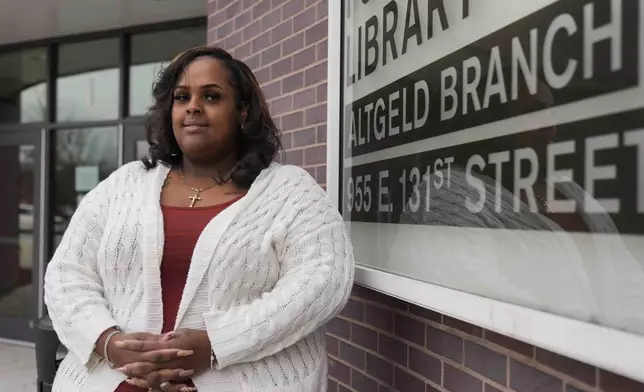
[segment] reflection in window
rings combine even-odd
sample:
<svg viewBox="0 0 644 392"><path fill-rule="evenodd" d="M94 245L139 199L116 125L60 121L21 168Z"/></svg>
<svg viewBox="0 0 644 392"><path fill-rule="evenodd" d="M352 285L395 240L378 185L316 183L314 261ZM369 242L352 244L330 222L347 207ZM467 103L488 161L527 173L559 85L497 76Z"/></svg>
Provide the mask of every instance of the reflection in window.
<svg viewBox="0 0 644 392"><path fill-rule="evenodd" d="M151 90L158 74L178 53L193 47L205 44L206 30L205 26L143 34L132 36L131 55L132 65L130 69L130 89L129 93L130 105L129 111L130 115L144 115L147 111L152 102Z"/></svg>
<svg viewBox="0 0 644 392"><path fill-rule="evenodd" d="M63 45L60 47L57 84L57 121L65 123L83 121L116 119L118 115L119 94L119 40L115 38Z"/></svg>
<svg viewBox="0 0 644 392"><path fill-rule="evenodd" d="M44 121L47 117L47 88L45 83L47 72L47 53L45 48L38 48L0 54L0 123L23 123Z"/></svg>
<svg viewBox="0 0 644 392"><path fill-rule="evenodd" d="M99 182L103 180L118 167L117 150L117 141L118 135L116 127L106 127L102 128L95 128L60 130L55 133L56 140L55 159L56 164L55 181L54 219L59 219L55 224L55 230L54 247L57 247L64 232L81 198Z"/></svg>
<svg viewBox="0 0 644 392"><path fill-rule="evenodd" d="M149 147L150 146L147 140L140 140L136 141L136 149L135 147L136 154L136 159L139 160L143 159L148 153Z"/></svg>
<svg viewBox="0 0 644 392"><path fill-rule="evenodd" d="M0 218L0 284L0 317L7 317L28 318L33 317L34 292L33 283L35 224L34 205L35 201L34 176L34 157L35 149L33 145L9 145L0 147L0 164L5 170L4 175L0 177Z"/></svg>

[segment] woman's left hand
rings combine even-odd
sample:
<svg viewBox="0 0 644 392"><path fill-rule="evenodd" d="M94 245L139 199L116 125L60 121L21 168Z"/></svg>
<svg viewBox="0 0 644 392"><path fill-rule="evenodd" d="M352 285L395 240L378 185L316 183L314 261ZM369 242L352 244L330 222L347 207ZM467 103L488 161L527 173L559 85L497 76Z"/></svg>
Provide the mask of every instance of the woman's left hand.
<svg viewBox="0 0 644 392"><path fill-rule="evenodd" d="M179 369L162 369L164 370L155 371L154 379L155 379L153 383L144 378L129 378L125 381L131 385L139 388L146 389L150 392L197 392L197 389L184 383L184 381L188 380L192 373ZM152 386L156 384L156 388Z"/></svg>
<svg viewBox="0 0 644 392"><path fill-rule="evenodd" d="M167 362L160 361L140 362L128 364L118 369L135 382L137 386L154 390L175 391L175 385L171 385L164 390L160 388L160 384L166 381L180 381L169 377L176 377L181 371L198 373L210 368L211 358L211 345L206 331L187 329L180 329L164 335L162 339L155 341L125 340L117 342L121 346L132 351L143 352L149 354L151 358L155 358L155 352L168 349L178 349L194 351L192 355ZM143 379L147 385L143 386Z"/></svg>

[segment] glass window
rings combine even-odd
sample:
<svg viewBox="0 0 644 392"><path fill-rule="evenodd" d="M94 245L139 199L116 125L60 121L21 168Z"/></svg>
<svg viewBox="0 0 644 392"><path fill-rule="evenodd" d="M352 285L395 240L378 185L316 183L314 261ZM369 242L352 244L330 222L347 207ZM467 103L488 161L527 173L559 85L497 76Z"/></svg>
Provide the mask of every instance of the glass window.
<svg viewBox="0 0 644 392"><path fill-rule="evenodd" d="M152 102L151 90L154 82L160 70L180 52L193 47L205 44L206 35L206 26L201 26L175 30L141 34L132 36L131 53L130 83L129 92L130 105L129 110L130 115L144 115L147 111Z"/></svg>
<svg viewBox="0 0 644 392"><path fill-rule="evenodd" d="M119 38L107 39L62 45L59 52L57 87L57 122L71 122L114 119L118 118L119 96Z"/></svg>
<svg viewBox="0 0 644 392"><path fill-rule="evenodd" d="M36 230L34 208L36 191L34 187L35 181L35 159L36 149L34 145L10 145L0 145L0 164L4 169L4 175L0 177L0 209L0 272L0 317L25 318L30 318L34 316L35 302L33 285L35 280L34 275L34 251Z"/></svg>
<svg viewBox="0 0 644 392"><path fill-rule="evenodd" d="M55 153L55 181L54 224L55 230L54 247L57 247L73 213L82 197L96 185L114 171L118 166L117 152L118 136L117 127L103 127L101 128L91 128L58 130L55 135L56 142Z"/></svg>
<svg viewBox="0 0 644 392"><path fill-rule="evenodd" d="M416 280L636 334L644 340L644 165L644 125L641 32L638 1L577 2L564 0L550 5L515 0L513 12L506 12L509 2L489 2L483 7L469 6L476 1L424 2L420 11L411 1L395 0L382 7L381 2L344 1L342 53L342 87L340 166L341 209L354 240L355 260L368 267ZM555 39L562 16L583 32L574 39ZM414 25L409 25L411 10L415 12ZM465 311L458 316L472 317Z"/></svg>
<svg viewBox="0 0 644 392"><path fill-rule="evenodd" d="M150 145L149 144L146 140L137 140L135 149L136 151L136 159L139 160L143 159L148 153Z"/></svg>
<svg viewBox="0 0 644 392"><path fill-rule="evenodd" d="M124 127L123 142L123 155L125 163L141 159L147 155L149 148L146 136L146 130L144 124L138 124Z"/></svg>
<svg viewBox="0 0 644 392"><path fill-rule="evenodd" d="M45 48L36 48L0 54L0 123L23 123L44 121L47 117L47 88L46 84L47 68L47 52Z"/></svg>

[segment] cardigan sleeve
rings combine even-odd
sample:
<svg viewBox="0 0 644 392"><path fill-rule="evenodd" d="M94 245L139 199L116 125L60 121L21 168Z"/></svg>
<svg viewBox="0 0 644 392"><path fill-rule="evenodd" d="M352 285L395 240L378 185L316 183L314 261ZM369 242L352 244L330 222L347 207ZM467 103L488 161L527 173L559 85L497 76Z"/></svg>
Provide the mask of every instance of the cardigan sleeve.
<svg viewBox="0 0 644 392"><path fill-rule="evenodd" d="M354 264L353 251L344 222L324 191L311 178L312 186L307 187L304 198L293 207L297 211L283 240L275 246L282 269L278 281L272 290L253 302L223 311L210 311L204 315L206 327L219 369L238 363L255 361L278 352L304 338L333 318L344 306L349 298L353 282Z"/></svg>
<svg viewBox="0 0 644 392"><path fill-rule="evenodd" d="M95 344L101 333L117 324L108 308L108 304L103 295L104 290L101 279L97 271L97 255L103 232L107 210L107 184L102 182L84 197L73 215L60 243L47 267L44 280L44 299L54 328L60 340L80 362L91 368L101 359L94 351Z"/></svg>

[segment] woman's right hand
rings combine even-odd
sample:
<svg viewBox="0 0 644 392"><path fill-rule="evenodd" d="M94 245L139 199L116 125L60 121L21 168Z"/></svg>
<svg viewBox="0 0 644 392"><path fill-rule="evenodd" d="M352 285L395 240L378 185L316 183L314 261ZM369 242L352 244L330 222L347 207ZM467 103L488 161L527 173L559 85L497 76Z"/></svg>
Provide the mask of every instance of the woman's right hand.
<svg viewBox="0 0 644 392"><path fill-rule="evenodd" d="M195 392L197 389L182 383L192 376L195 370L186 370L178 368L179 364L175 362L179 359L193 354L192 350L174 349L164 349L148 351L134 351L124 347L117 342L128 341L161 341L161 336L145 333L134 333L132 334L117 334L110 341L108 347L109 357L113 364L121 369L124 366L138 362L153 363L163 366L163 369L151 371L145 378L129 378L125 381L131 385L154 392ZM159 385L165 381L173 382L163 389L151 389L152 386Z"/></svg>
<svg viewBox="0 0 644 392"><path fill-rule="evenodd" d="M193 354L191 350L171 349L157 350L153 352L147 352L135 351L119 346L118 342L124 340L133 341L131 340L146 341L160 341L163 336L145 332L129 333L118 333L111 338L107 347L107 353L103 352L104 344L106 337L115 329L111 329L104 332L99 339L97 343L97 352L104 358L108 358L111 363L118 368L122 367L129 364L139 362L146 362L163 363L165 369L175 369L172 362L179 359Z"/></svg>

